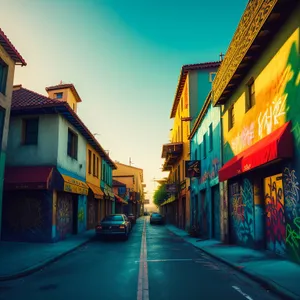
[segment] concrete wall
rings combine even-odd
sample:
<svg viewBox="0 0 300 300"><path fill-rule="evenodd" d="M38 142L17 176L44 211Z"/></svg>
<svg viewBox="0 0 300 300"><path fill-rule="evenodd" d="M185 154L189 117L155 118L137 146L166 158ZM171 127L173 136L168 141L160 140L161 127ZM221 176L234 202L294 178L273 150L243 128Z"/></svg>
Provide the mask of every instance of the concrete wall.
<svg viewBox="0 0 300 300"><path fill-rule="evenodd" d="M10 122L10 129L8 138L7 155L7 165L10 166L35 165L45 165L49 164L56 165L58 152L58 147L59 119L59 115L40 115L39 118L38 137L38 141L37 145L22 145L22 124L23 116L12 116ZM26 116L27 118L31 116Z"/></svg>
<svg viewBox="0 0 300 300"><path fill-rule="evenodd" d="M59 116L59 122L58 143L58 147L57 166L73 173L84 179L85 179L86 175L86 156L87 142L73 126L61 116ZM78 134L78 151L77 160L67 155L68 128L69 128Z"/></svg>

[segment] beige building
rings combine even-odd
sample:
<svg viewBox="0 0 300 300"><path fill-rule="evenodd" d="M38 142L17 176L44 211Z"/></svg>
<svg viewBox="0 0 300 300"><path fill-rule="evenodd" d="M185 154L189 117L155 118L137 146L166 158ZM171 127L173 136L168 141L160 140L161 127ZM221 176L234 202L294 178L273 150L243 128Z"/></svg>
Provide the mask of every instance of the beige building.
<svg viewBox="0 0 300 300"><path fill-rule="evenodd" d="M144 178L143 177L143 169L124 164L117 162L115 162L117 169L113 171L113 179L118 181L124 183L129 190L130 195L128 209L128 213L133 213L138 216L142 215L144 211L144 188L147 186L143 182Z"/></svg>

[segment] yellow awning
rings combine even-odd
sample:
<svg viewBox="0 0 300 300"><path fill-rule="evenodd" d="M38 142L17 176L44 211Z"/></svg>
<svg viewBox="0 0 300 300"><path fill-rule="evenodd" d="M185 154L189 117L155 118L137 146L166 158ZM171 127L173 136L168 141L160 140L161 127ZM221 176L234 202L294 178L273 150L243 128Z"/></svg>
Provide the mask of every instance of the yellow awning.
<svg viewBox="0 0 300 300"><path fill-rule="evenodd" d="M177 198L173 195L166 200L166 201L161 204L161 206L174 202L176 199Z"/></svg>
<svg viewBox="0 0 300 300"><path fill-rule="evenodd" d="M94 195L94 198L99 199L103 199L104 195L103 191L100 189L101 188L93 184L89 183L87 183L88 186L92 191Z"/></svg>
<svg viewBox="0 0 300 300"><path fill-rule="evenodd" d="M64 184L64 191L72 193L84 195L88 195L88 189L89 189L88 185L84 182L69 176L61 174L62 178L63 176Z"/></svg>

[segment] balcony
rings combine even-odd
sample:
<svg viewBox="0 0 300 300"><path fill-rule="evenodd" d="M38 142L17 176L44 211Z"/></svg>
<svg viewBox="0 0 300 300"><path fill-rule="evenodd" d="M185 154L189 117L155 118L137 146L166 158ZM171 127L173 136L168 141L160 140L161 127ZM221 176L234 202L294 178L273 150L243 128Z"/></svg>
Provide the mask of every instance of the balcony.
<svg viewBox="0 0 300 300"><path fill-rule="evenodd" d="M162 158L165 158L165 161L163 165L163 171L169 171L171 170L173 165L179 160L182 155L183 151L183 143L179 142L175 143L171 143L163 145L162 154Z"/></svg>

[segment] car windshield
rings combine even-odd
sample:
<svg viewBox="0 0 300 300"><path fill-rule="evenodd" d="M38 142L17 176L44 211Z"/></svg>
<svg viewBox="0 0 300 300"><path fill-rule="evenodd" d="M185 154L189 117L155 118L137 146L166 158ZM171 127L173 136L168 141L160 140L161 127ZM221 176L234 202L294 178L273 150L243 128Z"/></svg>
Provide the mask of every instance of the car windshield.
<svg viewBox="0 0 300 300"><path fill-rule="evenodd" d="M153 213L152 216L155 217L161 217L161 215L156 213Z"/></svg>
<svg viewBox="0 0 300 300"><path fill-rule="evenodd" d="M128 216L135 216L132 214L128 214Z"/></svg>
<svg viewBox="0 0 300 300"><path fill-rule="evenodd" d="M123 217L120 215L109 215L111 216L107 216L101 221L123 221Z"/></svg>

